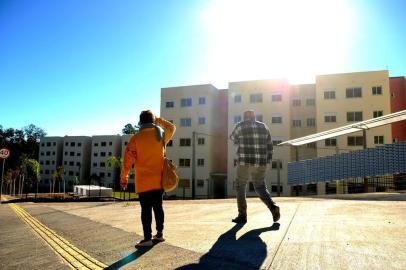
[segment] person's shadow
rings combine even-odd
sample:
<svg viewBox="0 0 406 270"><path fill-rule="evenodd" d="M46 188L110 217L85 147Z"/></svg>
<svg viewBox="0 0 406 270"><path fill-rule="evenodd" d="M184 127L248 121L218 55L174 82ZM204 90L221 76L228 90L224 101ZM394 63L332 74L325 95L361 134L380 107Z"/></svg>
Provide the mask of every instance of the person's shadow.
<svg viewBox="0 0 406 270"><path fill-rule="evenodd" d="M265 227L249 231L236 240L236 234L245 224L237 224L225 233L221 235L209 251L200 258L199 263L186 265L176 269L180 270L215 269L231 269L233 265L239 265L241 269L260 269L261 266L267 255L267 246L259 236L261 233L274 230L279 230L280 224L275 222L271 227Z"/></svg>

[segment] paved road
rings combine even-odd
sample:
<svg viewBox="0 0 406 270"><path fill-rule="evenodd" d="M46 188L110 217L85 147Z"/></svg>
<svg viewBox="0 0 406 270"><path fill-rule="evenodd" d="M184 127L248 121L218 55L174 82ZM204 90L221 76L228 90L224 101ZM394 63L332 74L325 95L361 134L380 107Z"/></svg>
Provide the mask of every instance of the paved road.
<svg viewBox="0 0 406 270"><path fill-rule="evenodd" d="M44 204L24 203L19 205L36 218L78 247L114 269L406 269L406 194L395 194L382 193L378 194L345 195L333 197L301 198L275 198L281 207L282 218L279 223L272 224L270 213L258 198L253 198L248 200L248 223L244 226L236 226L229 221L236 215L235 200L164 201L164 207L166 212L165 232L166 242L156 245L152 249L135 250L133 245L141 239L140 208L138 202L102 203L52 203ZM0 269L22 269L14 265L18 259L23 258L19 266L25 265L32 269L45 269L44 264L60 269L61 259L56 255L52 256L52 252L43 241L36 236L25 223L18 219L7 204L1 204L0 209ZM26 248L22 251L20 247L25 245L28 237L35 249ZM34 257L39 261L25 260L24 257ZM45 254L43 258L37 254Z"/></svg>

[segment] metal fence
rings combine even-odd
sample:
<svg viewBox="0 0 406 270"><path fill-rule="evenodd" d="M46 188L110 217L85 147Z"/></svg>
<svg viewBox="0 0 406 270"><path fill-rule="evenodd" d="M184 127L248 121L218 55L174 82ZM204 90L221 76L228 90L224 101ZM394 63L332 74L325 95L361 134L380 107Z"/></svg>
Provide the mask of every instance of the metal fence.
<svg viewBox="0 0 406 270"><path fill-rule="evenodd" d="M333 155L314 159L288 163L288 184L292 186L296 185L309 184L320 182L328 182L347 179L352 180L359 178L365 179L366 178L372 179L386 177L389 175L406 173L406 142L397 142L399 143L389 144L383 146Z"/></svg>

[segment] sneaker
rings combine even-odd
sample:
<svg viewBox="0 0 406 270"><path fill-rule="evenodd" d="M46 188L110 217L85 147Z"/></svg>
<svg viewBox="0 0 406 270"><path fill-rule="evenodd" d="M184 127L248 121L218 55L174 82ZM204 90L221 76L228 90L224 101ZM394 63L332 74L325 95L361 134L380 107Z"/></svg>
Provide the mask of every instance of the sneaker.
<svg viewBox="0 0 406 270"><path fill-rule="evenodd" d="M273 217L273 221L276 222L280 219L280 208L278 206L274 205L273 206L271 209L271 212Z"/></svg>
<svg viewBox="0 0 406 270"><path fill-rule="evenodd" d="M151 239L144 239L142 240L134 246L137 248L142 247L149 247L153 245L153 243Z"/></svg>
<svg viewBox="0 0 406 270"><path fill-rule="evenodd" d="M232 219L232 222L239 224L242 224L247 223L247 219L246 217L238 216L236 218Z"/></svg>
<svg viewBox="0 0 406 270"><path fill-rule="evenodd" d="M166 240L163 238L163 234L159 232L157 234L153 236L153 240L151 241L156 242L163 242Z"/></svg>

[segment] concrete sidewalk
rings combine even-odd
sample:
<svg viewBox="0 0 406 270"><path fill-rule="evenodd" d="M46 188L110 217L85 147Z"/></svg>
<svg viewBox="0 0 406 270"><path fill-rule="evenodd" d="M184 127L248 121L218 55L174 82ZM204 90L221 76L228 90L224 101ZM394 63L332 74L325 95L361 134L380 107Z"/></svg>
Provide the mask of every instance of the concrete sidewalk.
<svg viewBox="0 0 406 270"><path fill-rule="evenodd" d="M273 224L271 214L258 198L248 199L248 223L243 226L236 226L230 221L236 214L236 204L234 199L223 200L165 201L164 205L166 217L165 228L166 242L159 244L148 250L136 251L132 245L141 238L142 230L140 219L140 208L138 202L102 203L81 203L19 204L36 218L91 255L109 265L113 265L112 269L356 269L406 269L406 194L383 194L343 195L339 197L297 198L275 198L281 209L282 218L279 223Z"/></svg>

